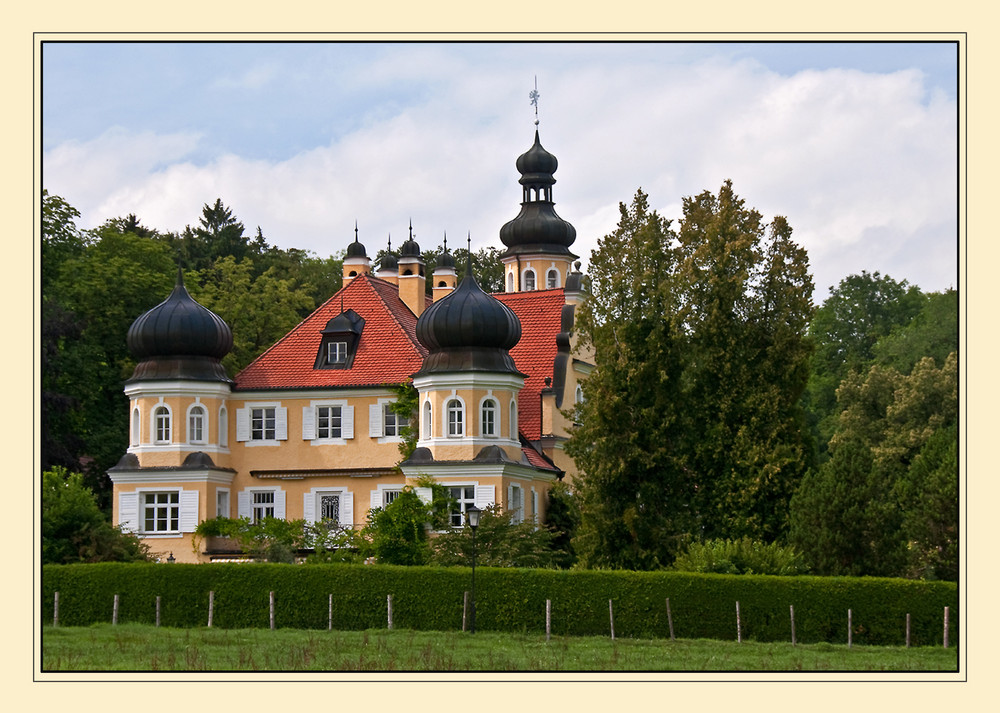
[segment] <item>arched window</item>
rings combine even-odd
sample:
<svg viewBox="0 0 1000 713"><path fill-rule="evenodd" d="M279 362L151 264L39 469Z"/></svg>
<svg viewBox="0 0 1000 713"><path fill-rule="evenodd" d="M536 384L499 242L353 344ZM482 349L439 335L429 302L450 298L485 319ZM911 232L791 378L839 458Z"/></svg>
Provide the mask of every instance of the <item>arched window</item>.
<svg viewBox="0 0 1000 713"><path fill-rule="evenodd" d="M481 435L485 437L494 437L498 436L497 419L498 410L496 401L491 398L487 398L482 402L481 409L481 422L480 426Z"/></svg>
<svg viewBox="0 0 1000 713"><path fill-rule="evenodd" d="M524 273L524 291L532 291L536 289L536 283L535 272L531 269L527 269Z"/></svg>
<svg viewBox="0 0 1000 713"><path fill-rule="evenodd" d="M577 383L576 389L576 393L575 400L577 404L583 403L584 399L583 390L581 385Z"/></svg>
<svg viewBox="0 0 1000 713"><path fill-rule="evenodd" d="M205 409L201 406L195 405L188 411L188 442L195 444L205 443L206 419L206 414Z"/></svg>
<svg viewBox="0 0 1000 713"><path fill-rule="evenodd" d="M220 408L219 417L219 444L223 447L228 447L228 412L225 406Z"/></svg>
<svg viewBox="0 0 1000 713"><path fill-rule="evenodd" d="M510 403L510 414L509 418L510 428L510 437L513 441L518 439L517 410L517 403L515 399L512 399Z"/></svg>
<svg viewBox="0 0 1000 713"><path fill-rule="evenodd" d="M513 272L508 272L507 277L507 292L509 293L514 292L514 276Z"/></svg>
<svg viewBox="0 0 1000 713"><path fill-rule="evenodd" d="M450 437L459 437L464 436L464 407L461 401L457 399L451 399L446 403L447 425L447 435Z"/></svg>
<svg viewBox="0 0 1000 713"><path fill-rule="evenodd" d="M138 446L140 441L140 412L138 408L135 408L132 413L131 430L131 445Z"/></svg>
<svg viewBox="0 0 1000 713"><path fill-rule="evenodd" d="M171 415L169 409L165 406L159 406L153 411L154 430L154 442L158 444L171 443Z"/></svg>
<svg viewBox="0 0 1000 713"><path fill-rule="evenodd" d="M558 288L559 274L557 269L553 268L548 270L546 278L546 283L547 289L553 289Z"/></svg>
<svg viewBox="0 0 1000 713"><path fill-rule="evenodd" d="M433 431L432 430L432 406L430 400L424 402L423 415L423 438L427 440L431 439Z"/></svg>

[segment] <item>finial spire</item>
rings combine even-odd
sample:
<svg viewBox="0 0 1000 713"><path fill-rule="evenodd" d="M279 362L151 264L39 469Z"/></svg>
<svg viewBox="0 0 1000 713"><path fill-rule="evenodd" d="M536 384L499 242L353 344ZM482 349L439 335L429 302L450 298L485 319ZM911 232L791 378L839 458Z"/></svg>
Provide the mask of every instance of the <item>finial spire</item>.
<svg viewBox="0 0 1000 713"><path fill-rule="evenodd" d="M358 223L356 219L355 230L355 243L359 243L358 230Z"/></svg>
<svg viewBox="0 0 1000 713"><path fill-rule="evenodd" d="M447 235L445 230L444 233L444 252L447 252Z"/></svg>
<svg viewBox="0 0 1000 713"><path fill-rule="evenodd" d="M535 122L536 128L539 124L538 113L538 102L540 95L537 89L537 74L535 77L535 85L533 90L529 94L530 104L535 107Z"/></svg>

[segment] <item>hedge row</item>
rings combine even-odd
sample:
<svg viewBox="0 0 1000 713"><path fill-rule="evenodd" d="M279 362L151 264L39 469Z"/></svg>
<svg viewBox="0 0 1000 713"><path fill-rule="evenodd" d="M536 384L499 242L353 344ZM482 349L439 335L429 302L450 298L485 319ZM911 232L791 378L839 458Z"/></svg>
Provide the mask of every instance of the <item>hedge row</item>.
<svg viewBox="0 0 1000 713"><path fill-rule="evenodd" d="M790 605L794 606L797 642L847 642L847 611L852 610L853 644L898 645L905 643L906 613L911 615L911 646L942 645L944 608L949 606L949 645L958 642L958 589L953 583L874 578L787 577L664 572L582 571L476 568L477 629L520 632L545 632L545 600L552 600L552 633L556 635L608 635L609 627L608 599L613 600L615 636L653 638L670 636L665 600L669 598L676 638L736 639L735 602L739 601L743 639L761 641L790 641ZM92 564L44 566L42 576L43 622L52 623L55 592L59 592L59 625L80 626L111 621L114 595L119 594L119 622L154 623L156 597L161 596L161 625L176 627L206 626L210 591L214 592L213 626L224 628L267 628L269 624L269 592L275 591L276 626L305 629L327 629L329 594L333 595L333 628L341 630L381 628L387 625L386 598L392 593L395 628L451 630L461 629L464 592L470 588L470 569L459 568L344 565L216 564Z"/></svg>

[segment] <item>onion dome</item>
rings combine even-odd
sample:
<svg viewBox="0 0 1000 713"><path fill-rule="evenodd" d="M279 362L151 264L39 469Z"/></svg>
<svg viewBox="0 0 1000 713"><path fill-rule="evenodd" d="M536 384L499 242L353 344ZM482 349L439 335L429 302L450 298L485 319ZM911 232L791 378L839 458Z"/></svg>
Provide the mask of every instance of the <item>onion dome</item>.
<svg viewBox="0 0 1000 713"><path fill-rule="evenodd" d="M354 242L350 243L346 251L346 257L354 257L367 258L366 250L364 245L360 243L357 238Z"/></svg>
<svg viewBox="0 0 1000 713"><path fill-rule="evenodd" d="M408 240L403 243L400 249L400 258L421 258L421 252L419 244L415 242L411 236Z"/></svg>
<svg viewBox="0 0 1000 713"><path fill-rule="evenodd" d="M500 239L508 248L501 257L530 253L538 253L572 255L568 248L574 243L576 236L575 228L556 214L552 197L552 186L556 181L553 175L559 165L556 157L541 146L538 132L536 128L534 145L517 159L516 166L521 175L519 182L523 187L523 200L521 210L518 216L504 225L500 230Z"/></svg>
<svg viewBox="0 0 1000 713"><path fill-rule="evenodd" d="M392 252L391 243L391 236L389 236L387 251L383 255L380 261L380 271L390 271L394 273L398 270L398 260L396 255Z"/></svg>
<svg viewBox="0 0 1000 713"><path fill-rule="evenodd" d="M168 298L136 319L127 333L127 345L130 351L139 361L130 381L157 379L185 379L219 381L230 381L220 361L233 347L232 330L218 315L199 304L190 296L183 283L182 273L179 267L176 285Z"/></svg>
<svg viewBox="0 0 1000 713"><path fill-rule="evenodd" d="M438 268L446 268L454 270L456 267L454 256L448 251L447 244L447 239L445 235L444 242L444 248L442 253L437 257L436 266Z"/></svg>
<svg viewBox="0 0 1000 713"><path fill-rule="evenodd" d="M521 324L514 312L498 300L482 291L474 277L470 265L465 278L454 291L429 306L422 314L416 324L416 338L430 351L417 375L458 371L483 371L520 374L508 352L521 338Z"/></svg>

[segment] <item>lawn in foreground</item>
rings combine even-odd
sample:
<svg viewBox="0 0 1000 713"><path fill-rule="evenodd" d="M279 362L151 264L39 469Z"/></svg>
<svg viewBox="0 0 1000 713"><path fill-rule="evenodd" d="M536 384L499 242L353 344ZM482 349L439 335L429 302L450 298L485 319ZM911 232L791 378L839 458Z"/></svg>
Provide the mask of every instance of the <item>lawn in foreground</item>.
<svg viewBox="0 0 1000 713"><path fill-rule="evenodd" d="M604 637L555 637L546 643L544 635L485 632L476 633L387 630L351 631L182 629L160 628L144 625L105 626L44 628L42 640L42 671L569 671L956 671L958 654L956 648L848 647L843 645L740 642L731 641L615 639Z"/></svg>

